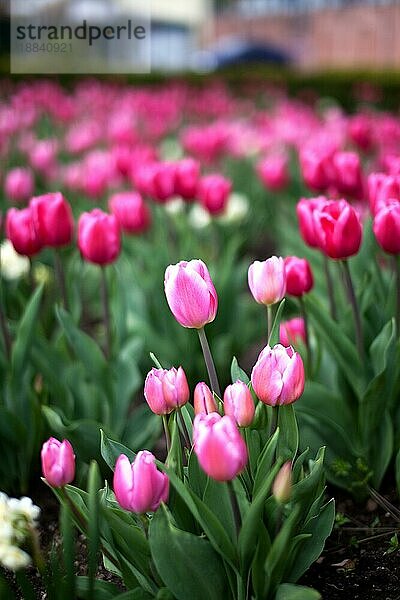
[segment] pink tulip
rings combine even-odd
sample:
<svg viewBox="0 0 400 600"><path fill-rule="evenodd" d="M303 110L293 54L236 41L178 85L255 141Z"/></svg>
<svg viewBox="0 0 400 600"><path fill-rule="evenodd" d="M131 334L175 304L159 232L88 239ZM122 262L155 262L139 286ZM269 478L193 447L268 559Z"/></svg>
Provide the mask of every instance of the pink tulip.
<svg viewBox="0 0 400 600"><path fill-rule="evenodd" d="M319 244L315 228L314 213L317 209L321 209L324 204L328 202L327 198L324 196L319 196L319 197L307 199L303 198L298 202L296 210L299 223L300 231L302 237L306 244L311 247L318 248Z"/></svg>
<svg viewBox="0 0 400 600"><path fill-rule="evenodd" d="M272 493L275 498L278 502L282 504L286 504L290 500L292 489L292 466L291 461L287 461L281 468L278 473L276 477L272 486Z"/></svg>
<svg viewBox="0 0 400 600"><path fill-rule="evenodd" d="M297 317L287 321L281 322L280 327L279 339L281 344L286 347L291 345L296 346L300 342L306 344L306 333L304 319L299 317Z"/></svg>
<svg viewBox="0 0 400 600"><path fill-rule="evenodd" d="M316 192L323 192L327 190L331 183L331 164L330 164L332 153L330 150L324 150L312 148L304 148L300 154L300 163L301 171L305 184L312 190Z"/></svg>
<svg viewBox="0 0 400 600"><path fill-rule="evenodd" d="M332 161L335 174L332 183L340 194L347 195L357 199L363 198L364 192L364 187L360 159L357 153L353 152L336 152L333 156Z"/></svg>
<svg viewBox="0 0 400 600"><path fill-rule="evenodd" d="M289 177L287 159L286 155L273 155L265 158L257 164L257 172L260 179L267 189L274 191L279 191L285 189L289 181Z"/></svg>
<svg viewBox="0 0 400 600"><path fill-rule="evenodd" d="M192 200L196 197L200 175L200 164L195 160L191 158L185 158L176 163L175 178L175 193L186 200Z"/></svg>
<svg viewBox="0 0 400 600"><path fill-rule="evenodd" d="M390 176L383 173L371 173L368 178L368 195L371 212L373 216L382 208L392 201L394 199L400 201L400 176Z"/></svg>
<svg viewBox="0 0 400 600"><path fill-rule="evenodd" d="M218 481L228 481L233 479L244 469L248 458L246 445L232 417L226 415L222 417L216 413L199 414L194 418L193 431L194 450L198 458L200 465L207 475Z"/></svg>
<svg viewBox="0 0 400 600"><path fill-rule="evenodd" d="M248 269L248 284L252 294L257 303L268 305L272 305L282 300L286 292L286 279L284 262L283 258L274 256L262 262L258 261L253 262Z"/></svg>
<svg viewBox="0 0 400 600"><path fill-rule="evenodd" d="M101 265L105 265L111 263L116 260L120 252L121 243L119 226L116 217L108 214L99 209L95 209L90 212L85 212L81 214L78 223L78 246L83 257L90 262Z"/></svg>
<svg viewBox="0 0 400 600"><path fill-rule="evenodd" d="M291 256L284 259L286 277L286 293L293 296L301 296L311 290L313 286L313 276L309 262L305 259L300 258L293 256Z"/></svg>
<svg viewBox="0 0 400 600"><path fill-rule="evenodd" d="M396 201L392 203L378 211L373 222L373 230L378 243L385 252L396 255L400 253L400 202Z"/></svg>
<svg viewBox="0 0 400 600"><path fill-rule="evenodd" d="M231 181L219 174L211 174L205 176L200 180L198 194L199 199L202 205L210 214L215 215L221 214L225 209L230 192L231 194L232 185Z"/></svg>
<svg viewBox="0 0 400 600"><path fill-rule="evenodd" d="M314 212L314 217L315 229L319 244L320 249L329 257L335 259L344 259L357 253L361 245L362 233L362 227L358 215L352 206L344 200L329 202L323 205Z"/></svg>
<svg viewBox="0 0 400 600"><path fill-rule="evenodd" d="M131 465L127 456L122 454L118 458L115 467L113 482L113 487L116 498L121 507L126 510L142 514L149 511L155 512L162 502L167 502L169 494L169 479L167 475L157 470L155 463L155 457L151 452L144 450L138 452L135 459Z"/></svg>
<svg viewBox="0 0 400 600"><path fill-rule="evenodd" d="M178 369L172 368L170 370L153 368L148 374L145 381L144 392L145 398L150 408L155 414L164 415L187 403L190 393L185 373L181 366Z"/></svg>
<svg viewBox="0 0 400 600"><path fill-rule="evenodd" d="M5 177L4 188L5 195L11 200L17 202L23 202L28 200L34 192L34 178L31 169L22 167L16 167L8 172Z"/></svg>
<svg viewBox="0 0 400 600"><path fill-rule="evenodd" d="M149 227L151 219L151 214L141 195L136 192L120 192L111 196L109 203L109 209L115 216L123 232L130 234L140 233L146 231Z"/></svg>
<svg viewBox="0 0 400 600"><path fill-rule="evenodd" d="M54 487L61 487L72 482L75 476L75 456L72 446L69 441L65 439L61 442L53 437L52 437L43 444L41 452L42 471L44 477L49 484Z"/></svg>
<svg viewBox="0 0 400 600"><path fill-rule="evenodd" d="M173 197L175 193L175 178L176 168L174 163L168 162L159 162L152 165L150 169L150 187L149 192L153 199L154 200L163 203Z"/></svg>
<svg viewBox="0 0 400 600"><path fill-rule="evenodd" d="M253 398L247 385L243 381L237 380L236 382L230 385L225 389L223 401L224 405L224 414L233 417L239 427L246 427L252 423L254 417L255 409Z"/></svg>
<svg viewBox="0 0 400 600"><path fill-rule="evenodd" d="M29 207L20 210L13 208L9 209L7 213L5 226L7 238L11 241L16 251L20 254L30 257L35 255L42 249L43 245L35 228L31 209Z"/></svg>
<svg viewBox="0 0 400 600"><path fill-rule="evenodd" d="M218 412L218 410L216 402L212 392L208 386L205 382L199 382L196 386L194 392L194 411L195 415L200 414L206 414L214 412Z"/></svg>
<svg viewBox="0 0 400 600"><path fill-rule="evenodd" d="M303 393L305 381L305 376L303 362L300 355L290 347L286 348L279 343L272 348L267 345L260 354L251 374L251 380L253 388L256 394L261 401L271 406L290 404L299 398Z"/></svg>
<svg viewBox="0 0 400 600"><path fill-rule="evenodd" d="M29 205L32 212L35 227L44 246L57 247L68 244L72 241L74 226L73 216L70 206L64 197L59 191L54 193L50 193L32 198Z"/></svg>
<svg viewBox="0 0 400 600"><path fill-rule="evenodd" d="M206 265L200 260L195 259L188 262L182 261L175 265L168 266L165 273L164 287L168 304L175 318L183 327L199 329L215 319L218 303L217 294Z"/></svg>

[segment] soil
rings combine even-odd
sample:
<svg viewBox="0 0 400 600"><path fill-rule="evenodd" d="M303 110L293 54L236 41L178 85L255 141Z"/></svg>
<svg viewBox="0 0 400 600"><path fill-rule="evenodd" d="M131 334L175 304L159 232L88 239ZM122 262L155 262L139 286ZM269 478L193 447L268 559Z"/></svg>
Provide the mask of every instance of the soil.
<svg viewBox="0 0 400 600"><path fill-rule="evenodd" d="M334 495L336 499L337 523L327 543L323 554L298 583L318 590L324 600L400 600L400 524L397 520L374 501L370 500L361 504L357 504L338 490L328 490L328 496ZM60 544L60 537L58 529L58 503L48 488L44 488L32 498L43 510L40 525L40 538L42 548L49 550L53 543ZM85 541L83 535L77 538L76 555L76 573L85 576L87 569L87 557ZM45 600L46 597L34 570L30 569L28 573L30 580L34 583L38 600ZM124 589L120 580L105 570L103 566L99 566L98 577L104 580L111 581ZM398 506L398 499L395 492L390 491L384 494L386 499ZM399 546L391 545L390 541L397 533L399 537ZM24 599L16 591L15 600ZM6 578L12 582L12 577L9 571Z"/></svg>

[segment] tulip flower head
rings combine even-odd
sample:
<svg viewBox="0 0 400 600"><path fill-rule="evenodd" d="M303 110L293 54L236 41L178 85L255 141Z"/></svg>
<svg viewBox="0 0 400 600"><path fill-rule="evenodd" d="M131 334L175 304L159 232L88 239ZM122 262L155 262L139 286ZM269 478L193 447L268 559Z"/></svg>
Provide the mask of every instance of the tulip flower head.
<svg viewBox="0 0 400 600"><path fill-rule="evenodd" d="M232 182L219 174L211 174L205 176L200 180L198 194L202 206L212 215L218 215L224 212L228 199L230 193L232 189Z"/></svg>
<svg viewBox="0 0 400 600"><path fill-rule="evenodd" d="M321 209L324 204L328 202L327 198L324 196L320 196L315 198L303 198L298 202L296 210L298 219L301 236L306 244L311 247L318 248L319 244L315 226L314 213L317 209Z"/></svg>
<svg viewBox="0 0 400 600"><path fill-rule="evenodd" d="M301 296L311 290L313 286L313 277L310 265L306 259L291 256L284 259L286 278L286 293L293 296Z"/></svg>
<svg viewBox="0 0 400 600"><path fill-rule="evenodd" d="M272 493L275 498L279 503L284 504L290 500L292 488L292 468L291 461L287 461L281 468L278 473L274 481L272 488Z"/></svg>
<svg viewBox="0 0 400 600"><path fill-rule="evenodd" d="M29 207L20 210L13 208L9 209L7 213L5 227L6 231L6 235L13 245L15 250L20 254L25 256L32 257L42 249L43 245L41 240L34 225L34 221L32 211Z"/></svg>
<svg viewBox="0 0 400 600"><path fill-rule="evenodd" d="M44 246L59 247L68 244L72 241L74 227L74 223L71 208L63 195L59 192L55 192L35 197L31 199L29 205L31 209L36 230L40 239Z"/></svg>
<svg viewBox="0 0 400 600"><path fill-rule="evenodd" d="M28 200L34 191L34 177L30 168L16 167L8 172L5 177L4 188L5 195L11 200L17 202L23 202Z"/></svg>
<svg viewBox="0 0 400 600"><path fill-rule="evenodd" d="M169 479L167 475L157 470L154 455L150 452L145 450L138 452L132 465L126 455L121 454L117 460L115 467L113 482L113 487L116 498L122 508L131 512L142 514L146 512L155 512L162 502L167 502L169 494Z"/></svg>
<svg viewBox="0 0 400 600"><path fill-rule="evenodd" d="M315 225L315 229L320 249L329 257L335 259L345 259L357 253L361 245L362 233L362 227L358 216L354 208L345 200L331 201L323 205L314 212Z"/></svg>
<svg viewBox="0 0 400 600"><path fill-rule="evenodd" d="M177 369L172 367L170 370L153 368L148 374L145 381L144 392L145 398L150 408L155 414L162 415L168 414L177 408L182 406L187 403L190 393L185 373L181 366Z"/></svg>
<svg viewBox="0 0 400 600"><path fill-rule="evenodd" d="M72 482L75 476L75 456L72 446L68 440L63 440L62 442L52 437L43 444L41 452L42 471L45 479L52 487L61 487Z"/></svg>
<svg viewBox="0 0 400 600"><path fill-rule="evenodd" d="M114 214L123 232L129 234L137 234L146 231L150 225L151 217L150 211L139 192L120 192L111 196L109 203L110 212Z"/></svg>
<svg viewBox="0 0 400 600"><path fill-rule="evenodd" d="M234 418L239 427L247 427L252 423L255 411L255 405L249 388L243 381L237 380L236 382L230 385L225 389L223 403L224 401L224 413Z"/></svg>
<svg viewBox="0 0 400 600"><path fill-rule="evenodd" d="M217 413L212 413L208 414L199 414L195 417L193 425L193 432L194 450L198 458L200 465L207 475L218 481L229 481L233 479L244 469L248 458L246 445L241 435L233 418L227 415L222 417Z"/></svg>
<svg viewBox="0 0 400 600"><path fill-rule="evenodd" d="M252 371L251 378L253 388L258 398L264 403L271 406L284 405L289 404L297 400L303 393L305 381L305 375L303 362L300 355L290 346L286 348L282 344L278 344L273 347L267 346L262 350Z"/></svg>
<svg viewBox="0 0 400 600"><path fill-rule="evenodd" d="M168 266L165 273L164 287L168 304L175 318L183 327L199 329L203 327L215 319L218 304L218 300L216 291L206 266L201 260L182 261L175 265Z"/></svg>
<svg viewBox="0 0 400 600"><path fill-rule="evenodd" d="M119 225L115 216L110 215L99 209L95 209L90 212L85 212L81 214L78 224L78 246L83 257L90 262L101 265L105 265L114 262L117 258L120 252L121 246Z"/></svg>
<svg viewBox="0 0 400 600"><path fill-rule="evenodd" d="M200 414L206 414L214 412L218 412L218 410L216 402L212 392L208 386L205 382L199 382L196 386L194 392L194 411L195 415Z"/></svg>
<svg viewBox="0 0 400 600"><path fill-rule="evenodd" d="M280 257L274 256L262 262L256 261L251 264L248 270L248 281L249 287L254 298L258 303L266 305L272 305L282 300L286 292L286 278L284 260Z"/></svg>
<svg viewBox="0 0 400 600"><path fill-rule="evenodd" d="M279 336L281 344L286 347L291 345L296 346L299 342L306 343L306 332L304 320L305 319L298 317L285 321L280 324Z"/></svg>
<svg viewBox="0 0 400 600"><path fill-rule="evenodd" d="M388 253L395 255L400 254L400 201L393 201L392 203L378 211L374 218L373 229L376 239L383 250Z"/></svg>

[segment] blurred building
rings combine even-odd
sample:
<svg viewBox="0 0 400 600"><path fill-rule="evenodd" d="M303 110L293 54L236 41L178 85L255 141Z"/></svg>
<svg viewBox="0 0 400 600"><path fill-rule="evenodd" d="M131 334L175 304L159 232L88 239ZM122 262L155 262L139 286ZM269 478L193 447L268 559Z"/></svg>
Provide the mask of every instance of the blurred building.
<svg viewBox="0 0 400 600"><path fill-rule="evenodd" d="M272 45L290 55L295 65L306 70L329 68L384 68L393 69L400 68L400 0L224 0L222 9L217 12L212 28L205 27L207 34L212 30L214 44L226 39L237 38L255 43L263 43Z"/></svg>

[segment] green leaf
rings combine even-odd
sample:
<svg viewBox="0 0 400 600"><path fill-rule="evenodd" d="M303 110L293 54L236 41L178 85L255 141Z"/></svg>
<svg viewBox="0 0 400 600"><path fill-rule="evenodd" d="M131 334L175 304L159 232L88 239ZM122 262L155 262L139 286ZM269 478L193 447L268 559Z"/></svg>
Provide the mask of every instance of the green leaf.
<svg viewBox="0 0 400 600"><path fill-rule="evenodd" d="M96 600L110 600L114 598L118 595L120 590L115 584L97 579L95 582L95 586L94 591ZM76 578L77 586L78 598L85 600L89 600L90 596L89 594L90 584L89 577L85 576L80 576Z"/></svg>
<svg viewBox="0 0 400 600"><path fill-rule="evenodd" d="M181 530L174 525L171 515L165 505L161 505L151 522L149 530L149 542L154 563L164 583L178 600L205 600L219 600L225 597L226 591L226 581L222 561L207 540Z"/></svg>
<svg viewBox="0 0 400 600"><path fill-rule="evenodd" d="M344 374L348 382L360 398L364 388L364 377L363 368L355 346L349 339L341 328L339 323L333 321L321 304L318 300L309 296L304 299L307 311L315 327L322 338L324 343L334 357L341 370Z"/></svg>
<svg viewBox="0 0 400 600"><path fill-rule="evenodd" d="M271 588L273 589L281 582L286 564L286 560L290 547L292 538L299 519L300 511L300 507L295 505L288 516L282 524L278 533L272 543L271 548L266 558L265 564L266 572L271 574Z"/></svg>
<svg viewBox="0 0 400 600"><path fill-rule="evenodd" d="M147 403L143 403L134 410L130 415L122 438L122 442L136 452L142 449L151 450L160 437L162 429L162 421L160 416L153 413L150 409Z"/></svg>
<svg viewBox="0 0 400 600"><path fill-rule="evenodd" d="M395 474L397 487L399 495L400 495L400 449L397 454L395 466Z"/></svg>
<svg viewBox="0 0 400 600"><path fill-rule="evenodd" d="M287 405L283 405L279 407L278 419L279 435L277 449L277 456L285 460L293 460L296 456L299 443L299 433L294 408L292 404Z"/></svg>
<svg viewBox="0 0 400 600"><path fill-rule="evenodd" d="M259 457L258 461L256 474L253 489L253 497L257 495L259 491L264 485L265 481L269 474L273 463L275 458L275 453L280 433L278 428L263 449L263 450Z"/></svg>
<svg viewBox="0 0 400 600"><path fill-rule="evenodd" d="M284 583L279 586L276 593L275 600L320 600L322 597L319 592L311 588L306 587L292 584Z"/></svg>
<svg viewBox="0 0 400 600"><path fill-rule="evenodd" d="M283 311L285 304L285 298L280 303L276 312L275 316L271 330L269 341L269 345L272 347L279 343L279 328Z"/></svg>
<svg viewBox="0 0 400 600"><path fill-rule="evenodd" d="M88 529L88 570L89 582L88 599L95 600L95 580L98 564L100 545L99 518L99 497L98 493L100 485L100 478L98 466L96 462L92 461L89 468L88 485L88 512L89 516Z"/></svg>
<svg viewBox="0 0 400 600"><path fill-rule="evenodd" d="M389 350L396 338L396 328L394 319L391 319L382 329L378 336L373 341L369 349L369 353L375 374L377 375L385 370L387 363L387 355Z"/></svg>
<svg viewBox="0 0 400 600"><path fill-rule="evenodd" d="M101 438L101 455L106 463L112 471L114 471L117 458L122 454L125 454L132 463L137 455L128 448L122 444L118 442L112 440L108 438L104 431L101 428L100 432Z"/></svg>
<svg viewBox="0 0 400 600"><path fill-rule="evenodd" d="M248 376L243 369L241 369L239 365L236 357L233 357L231 365L231 377L232 383L236 382L238 380L242 381L247 384L249 384L250 380Z"/></svg>
<svg viewBox="0 0 400 600"><path fill-rule="evenodd" d="M238 544L239 554L243 570L246 572L250 565L256 550L265 502L269 494L273 482L282 464L278 461L270 471L264 480L262 485L254 497L249 509L244 517L239 535Z"/></svg>
<svg viewBox="0 0 400 600"><path fill-rule="evenodd" d="M11 365L13 378L16 383L21 379L25 370L28 357L32 343L34 331L37 324L39 308L43 291L43 286L39 286L35 291L28 303L18 326L14 343L12 348Z"/></svg>
<svg viewBox="0 0 400 600"><path fill-rule="evenodd" d="M335 516L335 504L332 498L313 519L311 519L301 533L311 533L312 537L304 540L299 547L295 561L287 578L289 581L296 582L318 558L322 552L327 538L330 534L333 527Z"/></svg>
<svg viewBox="0 0 400 600"><path fill-rule="evenodd" d="M394 447L394 436L392 420L388 411L385 411L380 420L377 431L375 433L370 439L369 456L369 466L373 469L372 484L375 488L379 488L393 455ZM376 451L378 444L379 446L379 452Z"/></svg>

